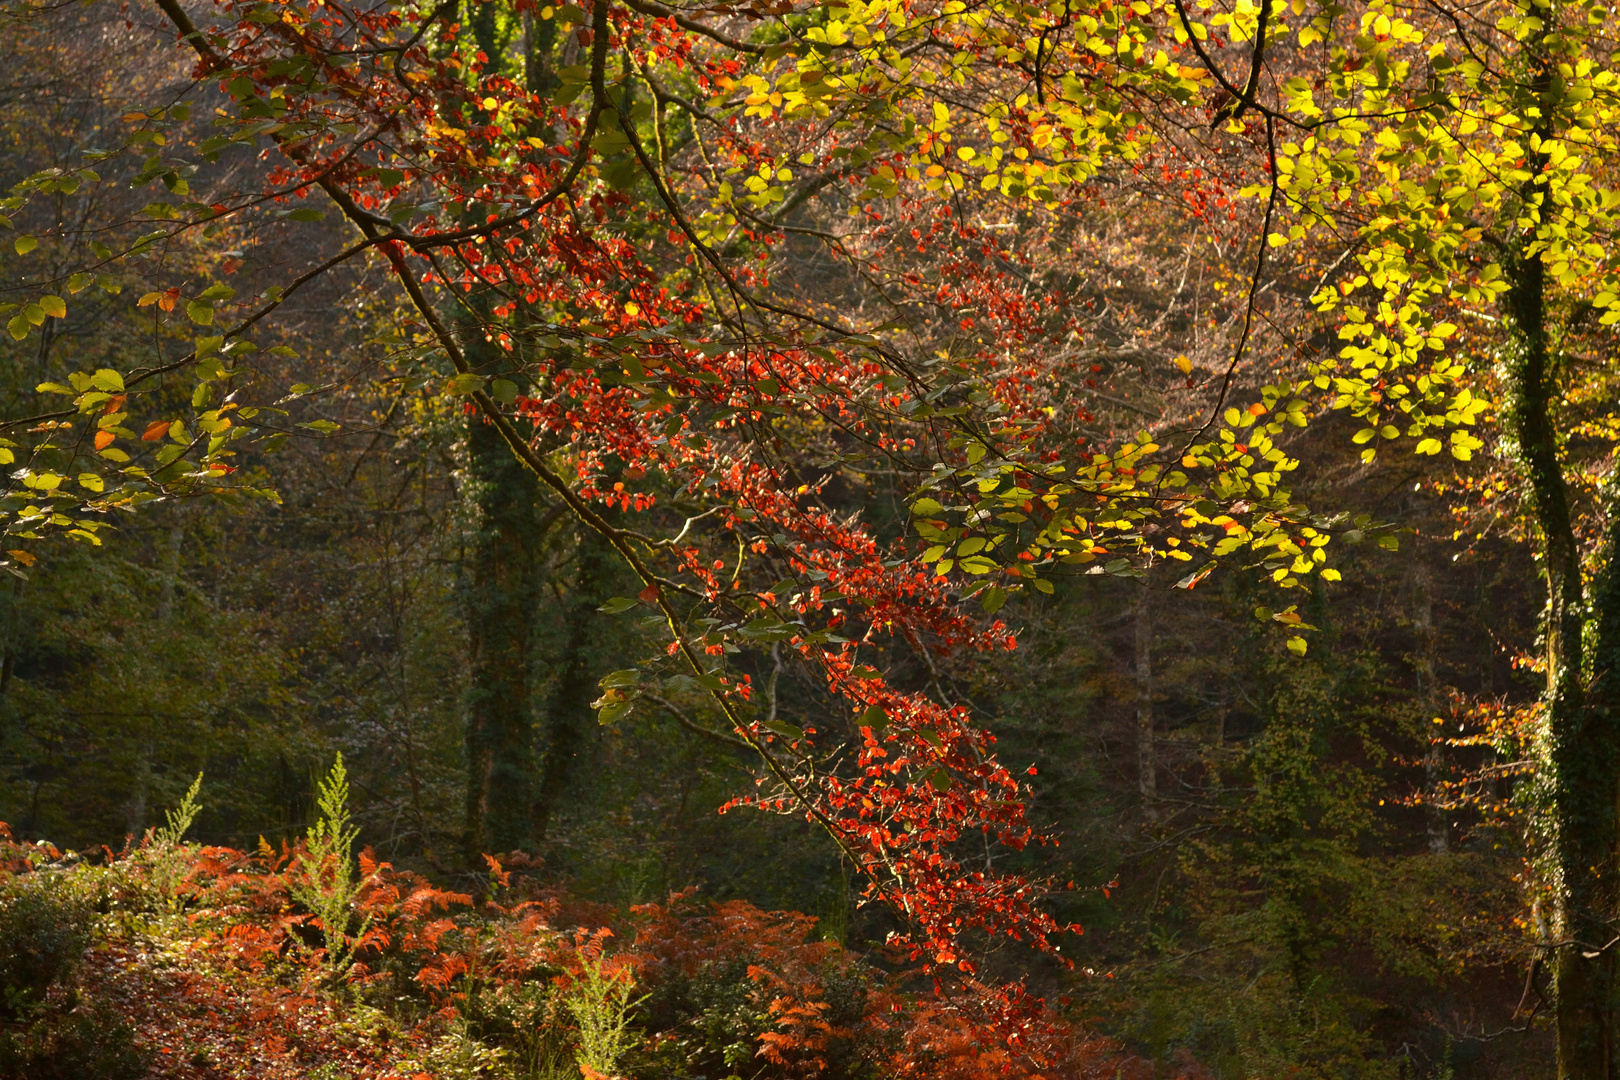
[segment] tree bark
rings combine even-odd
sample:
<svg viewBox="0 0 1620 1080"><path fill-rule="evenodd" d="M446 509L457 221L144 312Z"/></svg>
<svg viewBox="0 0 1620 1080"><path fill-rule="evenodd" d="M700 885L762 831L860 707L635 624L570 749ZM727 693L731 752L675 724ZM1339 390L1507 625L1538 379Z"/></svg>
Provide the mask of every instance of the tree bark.
<svg viewBox="0 0 1620 1080"><path fill-rule="evenodd" d="M463 598L469 649L468 685L464 699L467 780L463 854L474 866L482 853L524 848L531 840L530 812L535 768L532 688L532 619L539 598L538 563L540 494L536 480L513 456L496 429L476 415L469 418L467 433L467 494L473 534ZM468 345L468 353L494 366L493 350Z"/></svg>
<svg viewBox="0 0 1620 1080"><path fill-rule="evenodd" d="M1435 631L1433 619L1432 579L1428 567L1419 554L1414 554L1412 619L1415 641L1412 661L1415 675L1418 701L1424 713L1422 720L1424 736L1429 742L1424 758L1425 780L1425 818L1427 845L1431 854L1445 854L1449 848L1449 833L1445 808L1438 803L1442 796L1440 776L1444 762L1440 732L1434 729L1439 707L1437 678L1435 672Z"/></svg>
<svg viewBox="0 0 1620 1080"><path fill-rule="evenodd" d="M612 548L593 532L582 532L578 541L575 580L564 605L567 636L558 679L545 709L539 780L533 815L536 837L543 840L569 786L578 775L578 760L587 745L595 719L590 704L598 695L599 652L592 631L602 623L597 610L608 597L607 586L618 563Z"/></svg>
<svg viewBox="0 0 1620 1080"><path fill-rule="evenodd" d="M1138 784L1144 819L1151 822L1157 820L1156 761L1153 703L1154 692L1152 658L1153 628L1150 604L1151 592L1143 587L1135 609L1136 740L1137 744Z"/></svg>
<svg viewBox="0 0 1620 1080"><path fill-rule="evenodd" d="M542 496L537 478L513 455L496 428L476 413L469 413L467 435L467 484L473 539L464 607L468 630L469 678L464 704L467 781L463 852L469 863L476 866L482 853L528 848L534 838L533 808L536 774L533 686L533 621L542 588L539 554L543 543ZM510 370L516 361L483 338L490 298L475 291L467 300L474 317L463 324L464 353L475 371L489 376ZM468 3L465 14L479 48L489 57L499 57L495 4ZM525 64L530 82L540 74L525 42ZM477 218L477 210L468 207L467 218Z"/></svg>
<svg viewBox="0 0 1620 1080"><path fill-rule="evenodd" d="M1547 677L1537 797L1544 872L1553 892L1550 966L1555 990L1559 1080L1614 1080L1616 1011L1613 929L1616 906L1616 728L1610 657L1620 655L1620 593L1612 554L1594 593L1593 687L1589 695L1581 680L1588 667L1583 637L1587 611L1580 556L1552 411L1558 395L1547 319L1546 270L1539 255L1521 256L1509 264L1510 286L1506 299L1510 335L1505 367L1510 400L1503 416L1524 476L1528 505L1539 534L1548 600L1544 615L1544 655Z"/></svg>

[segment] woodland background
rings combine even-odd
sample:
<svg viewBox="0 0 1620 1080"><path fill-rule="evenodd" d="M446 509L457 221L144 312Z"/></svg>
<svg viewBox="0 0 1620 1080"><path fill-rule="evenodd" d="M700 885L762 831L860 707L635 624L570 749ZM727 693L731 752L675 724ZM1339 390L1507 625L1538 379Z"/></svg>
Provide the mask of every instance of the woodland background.
<svg viewBox="0 0 1620 1080"><path fill-rule="evenodd" d="M637 616L597 610L637 587L514 466L479 447L489 436L394 349L398 309L374 271L355 266L313 284L279 312L273 336L301 359L291 418L342 424L340 436L307 427L241 465L262 472L281 497L219 507L166 499L120 520L103 547L52 545L0 585L0 816L20 839L89 851L141 837L204 774L196 840L248 850L304 836L335 752L347 763L361 846L448 889L479 889L488 850L519 878L613 918L677 892L815 915L813 936L876 956L888 923L855 903L859 885L826 838L795 817L719 807L757 782L758 761L693 707L676 702L603 726L592 708L601 676L633 665L650 647ZM1054 898L1058 917L1086 928L1061 944L1074 969L1006 948L981 958L987 970L1028 976L1072 1021L1163 1070L1195 1066L1218 1077L1538 1076L1551 1044L1536 1020L1546 982L1523 948L1534 912L1513 805L1513 717L1542 687L1533 660L1543 590L1490 445L1472 464L1392 454L1366 465L1331 419L1293 437L1295 498L1397 523L1398 549L1365 544L1343 557L1343 582L1319 585L1300 611L1318 630L1301 658L1254 619L1259 579L1236 569L1175 590L1176 568L1066 579L1006 610L1020 642L1014 653L953 658L929 675L997 736L1003 762L1033 769L1031 815L1062 843L1013 857L1074 886ZM1216 365L1229 349L1256 207L1193 220L1149 177L1049 214L1008 214L1000 227L1035 292L1062 294L1087 335L1073 368L1073 393L1093 392L1100 426L1155 425L1197 407L1174 361ZM8 181L95 147L129 109L163 100L186 76L167 29L102 6L65 6L49 19L0 25L0 177ZM0 344L0 413L22 417L49 406L33 387L74 367L128 368L142 350L173 348L130 305L105 296L22 342ZM528 757L513 762L529 799L520 815L492 827L469 814L469 740L488 701L512 696L532 731ZM320 260L344 241L337 224L266 222L209 265L241 290ZM1279 269L1262 302L1251 385L1289 356L1317 265ZM906 479L852 468L834 478L826 499L892 536L906 525ZM809 305L845 310L872 302L837 270L790 245L784 274ZM785 671L783 716L814 719L819 694Z"/></svg>

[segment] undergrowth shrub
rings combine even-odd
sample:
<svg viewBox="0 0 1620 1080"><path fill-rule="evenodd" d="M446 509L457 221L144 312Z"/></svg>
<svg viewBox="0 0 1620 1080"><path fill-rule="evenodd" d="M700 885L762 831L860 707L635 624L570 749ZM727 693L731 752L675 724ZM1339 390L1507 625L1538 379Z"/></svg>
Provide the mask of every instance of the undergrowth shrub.
<svg viewBox="0 0 1620 1080"><path fill-rule="evenodd" d="M51 870L18 875L0 885L0 1018L24 1019L40 1008L52 987L68 982L90 940L91 905L65 871Z"/></svg>
<svg viewBox="0 0 1620 1080"><path fill-rule="evenodd" d="M0 1080L140 1076L142 1047L205 1047L285 1063L264 1075L340 1075L350 1080L429 1076L435 1080L720 1080L1028 1080L1114 1076L1131 1063L1025 1000L1013 1053L1006 1033L990 1030L905 971L883 971L821 933L813 916L761 910L745 902L704 903L690 893L636 908L616 927L630 942L607 954L613 912L518 883L492 859L489 894L477 900L360 853L356 869L341 761L320 787L320 820L303 842L249 852L182 843L198 787L137 852L107 853L107 866L71 863L52 848L13 843L0 824L0 979L12 990L0 1013ZM159 971L188 985L189 999L210 1002L202 1013L147 1000ZM77 985L73 970L92 937L122 954L86 966ZM143 1000L126 1025L95 1001ZM159 920L127 917L122 904L156 904ZM149 971L128 957L155 954L161 961Z"/></svg>
<svg viewBox="0 0 1620 1080"><path fill-rule="evenodd" d="M146 1072L146 1057L136 1047L132 1029L109 1005L84 1000L77 981L92 935L96 908L109 902L110 876L101 868L89 866L45 843L15 843L7 827L0 822L0 1080L134 1080Z"/></svg>
<svg viewBox="0 0 1620 1080"><path fill-rule="evenodd" d="M107 1003L80 1006L59 1015L43 1014L18 1030L0 1031L0 1079L11 1080L133 1080L147 1075L149 1056L136 1046L132 1027Z"/></svg>

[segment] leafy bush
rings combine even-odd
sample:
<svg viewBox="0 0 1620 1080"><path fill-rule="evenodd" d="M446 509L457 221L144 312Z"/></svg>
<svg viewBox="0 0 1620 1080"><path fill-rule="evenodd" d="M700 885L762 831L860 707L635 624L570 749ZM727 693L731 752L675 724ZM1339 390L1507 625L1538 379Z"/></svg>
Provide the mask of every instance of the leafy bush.
<svg viewBox="0 0 1620 1080"><path fill-rule="evenodd" d="M135 1080L147 1072L147 1057L135 1044L132 1029L106 1004L79 1007L62 1016L37 1019L22 1031L0 1033L0 1080Z"/></svg>
<svg viewBox="0 0 1620 1080"><path fill-rule="evenodd" d="M23 1020L42 1005L48 990L69 978L89 943L91 908L84 896L73 888L65 870L19 875L0 887L0 1016Z"/></svg>

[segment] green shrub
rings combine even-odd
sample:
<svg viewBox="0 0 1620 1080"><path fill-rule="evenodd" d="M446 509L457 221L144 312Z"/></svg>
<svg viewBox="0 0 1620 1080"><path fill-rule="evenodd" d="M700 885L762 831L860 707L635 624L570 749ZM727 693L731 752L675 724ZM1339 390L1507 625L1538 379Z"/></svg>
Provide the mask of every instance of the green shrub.
<svg viewBox="0 0 1620 1080"><path fill-rule="evenodd" d="M69 980L90 939L91 906L82 894L73 889L63 873L48 871L17 876L0 887L0 1016L21 1020L41 1006L50 987Z"/></svg>
<svg viewBox="0 0 1620 1080"><path fill-rule="evenodd" d="M145 1075L148 1062L145 1054L135 1045L132 1029L107 1005L79 1006L69 1013L38 1019L19 1032L0 1032L0 1080L134 1080Z"/></svg>

